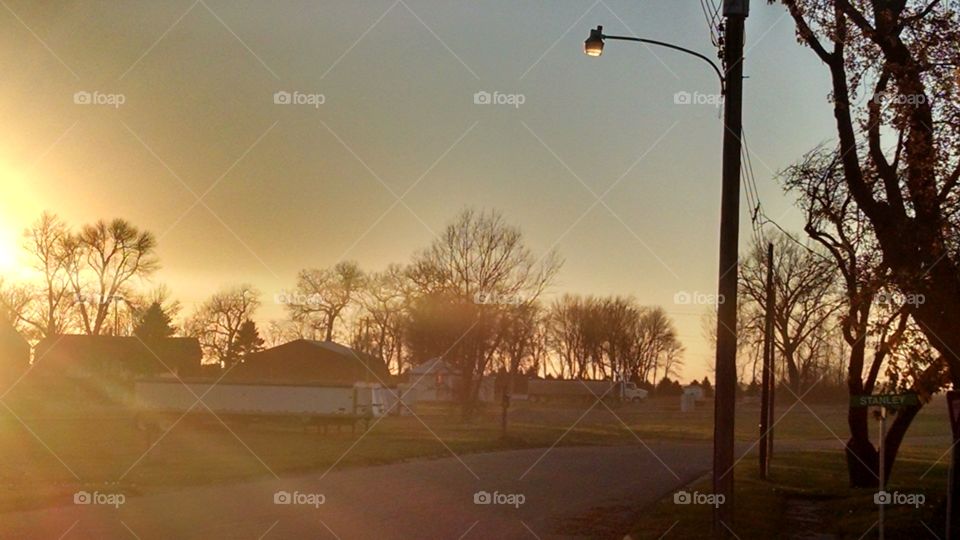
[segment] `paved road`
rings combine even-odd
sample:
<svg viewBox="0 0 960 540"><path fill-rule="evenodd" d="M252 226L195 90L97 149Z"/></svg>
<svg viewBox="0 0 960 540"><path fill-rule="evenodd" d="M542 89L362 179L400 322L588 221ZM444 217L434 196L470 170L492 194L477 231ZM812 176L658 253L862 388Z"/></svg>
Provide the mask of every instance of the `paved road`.
<svg viewBox="0 0 960 540"><path fill-rule="evenodd" d="M66 505L37 511L0 514L0 538L142 538L254 539L307 538L368 538L372 539L415 538L556 538L564 535L559 520L585 514L592 509L627 504L634 506L651 502L704 474L710 466L710 445L697 443L662 442L624 447L588 447L522 450L449 458L343 470L330 473L193 488L161 494L128 498L119 508L100 505ZM324 502L317 506L274 503L276 492L285 491L307 503L320 501L311 494L321 494ZM521 502L514 494L523 495L522 505L474 503L477 491L496 492L500 502Z"/></svg>

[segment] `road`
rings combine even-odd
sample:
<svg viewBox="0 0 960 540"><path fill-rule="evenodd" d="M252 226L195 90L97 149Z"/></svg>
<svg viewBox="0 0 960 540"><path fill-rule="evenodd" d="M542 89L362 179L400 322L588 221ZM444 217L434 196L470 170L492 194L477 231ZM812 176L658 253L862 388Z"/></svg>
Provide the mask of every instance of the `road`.
<svg viewBox="0 0 960 540"><path fill-rule="evenodd" d="M117 507L100 504L78 505L68 501L59 507L0 515L0 538L86 538L196 539L368 538L372 539L415 538L557 538L571 535L564 524L589 512L595 517L599 509L633 507L652 502L709 471L711 446L705 443L654 442L620 447L579 447L521 450L349 469L225 485L193 487L176 491L128 498ZM297 504L275 504L277 492L286 492ZM475 499L496 499L494 504L475 504ZM103 497L109 493L98 493L99 502L116 502Z"/></svg>

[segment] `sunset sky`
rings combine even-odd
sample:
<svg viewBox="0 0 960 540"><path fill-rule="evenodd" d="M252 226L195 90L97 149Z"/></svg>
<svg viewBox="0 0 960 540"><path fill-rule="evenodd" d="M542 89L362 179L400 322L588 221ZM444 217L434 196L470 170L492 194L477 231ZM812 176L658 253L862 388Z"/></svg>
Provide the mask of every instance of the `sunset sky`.
<svg viewBox="0 0 960 540"><path fill-rule="evenodd" d="M551 293L634 295L643 304L662 305L675 320L687 350L684 379L704 376L713 360L700 321L707 307L673 303L678 292L711 294L716 288L722 124L717 106L673 103L676 92L716 94L719 82L706 64L680 53L611 41L600 59L584 57L581 46L590 28L602 23L605 32L671 41L714 56L705 18L696 0L501 1L397 0L329 3L195 0L64 3L6 0L0 8L0 107L0 169L4 196L0 198L0 273L20 276L16 258L22 230L47 209L75 226L101 218L124 217L158 235L162 268L153 281L167 284L188 310L223 286L247 281L264 292L260 322L284 316L273 295L293 285L297 270L353 259L368 271L407 260L464 207L496 208L521 229L538 255L554 247L567 260ZM785 228L798 230L802 218L773 175L833 134L826 73L811 52L798 46L785 9L754 0L747 26L745 130L765 212ZM522 95L522 105L474 104L479 91ZM322 97L323 104L275 104L277 91ZM77 91L105 100L103 104L74 103ZM751 229L744 204L741 237L748 244Z"/></svg>

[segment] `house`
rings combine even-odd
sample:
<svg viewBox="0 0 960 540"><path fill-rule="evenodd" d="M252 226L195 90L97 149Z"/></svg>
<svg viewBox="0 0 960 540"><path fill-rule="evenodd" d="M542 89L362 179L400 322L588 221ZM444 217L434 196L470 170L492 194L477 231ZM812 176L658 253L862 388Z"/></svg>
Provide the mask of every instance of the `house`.
<svg viewBox="0 0 960 540"><path fill-rule="evenodd" d="M0 392L4 391L18 379L29 366L30 362L30 345L8 320L0 318Z"/></svg>
<svg viewBox="0 0 960 540"><path fill-rule="evenodd" d="M407 373L408 392L415 397L417 402L449 402L457 400L459 396L462 377L457 367L442 358L438 357L423 362L411 368ZM484 377L480 386L479 397L480 401L492 401L494 397L494 377Z"/></svg>
<svg viewBox="0 0 960 540"><path fill-rule="evenodd" d="M693 400L698 402L705 400L705 393L703 387L697 384L691 384L685 387L682 394L691 396Z"/></svg>
<svg viewBox="0 0 960 540"><path fill-rule="evenodd" d="M231 369L225 376L228 380L266 382L288 382L339 385L351 385L360 382L389 384L390 375L385 363L380 359L334 342L299 339L251 354L240 364Z"/></svg>
<svg viewBox="0 0 960 540"><path fill-rule="evenodd" d="M174 373L182 377L196 375L200 370L202 354L198 340L194 338L178 337L164 338L148 345L138 338L131 336L53 335L38 341L34 351L34 371L39 376L62 377L80 379L111 377L121 379L144 375L161 375Z"/></svg>

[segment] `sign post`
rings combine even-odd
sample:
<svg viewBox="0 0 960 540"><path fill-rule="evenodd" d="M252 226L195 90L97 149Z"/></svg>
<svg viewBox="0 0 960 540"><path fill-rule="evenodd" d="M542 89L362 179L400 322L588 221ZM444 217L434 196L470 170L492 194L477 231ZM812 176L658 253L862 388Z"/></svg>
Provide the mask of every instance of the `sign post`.
<svg viewBox="0 0 960 540"><path fill-rule="evenodd" d="M885 445L886 427L885 423L886 417L886 408L880 407L876 412L879 421L880 431L878 448L879 452L878 460L879 464L878 468L879 472L879 487L878 492L885 492ZM885 502L881 500L878 506L879 519L878 520L878 536L879 540L884 540L884 508Z"/></svg>
<svg viewBox="0 0 960 540"><path fill-rule="evenodd" d="M877 407L876 416L879 421L879 427L880 431L878 448L879 494L885 491L886 468L885 457L886 415L888 409L894 410L910 406L915 406L919 404L919 397L915 394L879 394L875 395L851 395L850 400L850 407ZM883 540L884 536L884 499L877 499L879 508L878 537ZM955 425L954 430L954 437L957 438L957 429L952 401L951 406L951 419ZM957 411L960 416L960 392L958 392L957 401ZM948 517L948 529L949 527L949 515Z"/></svg>

